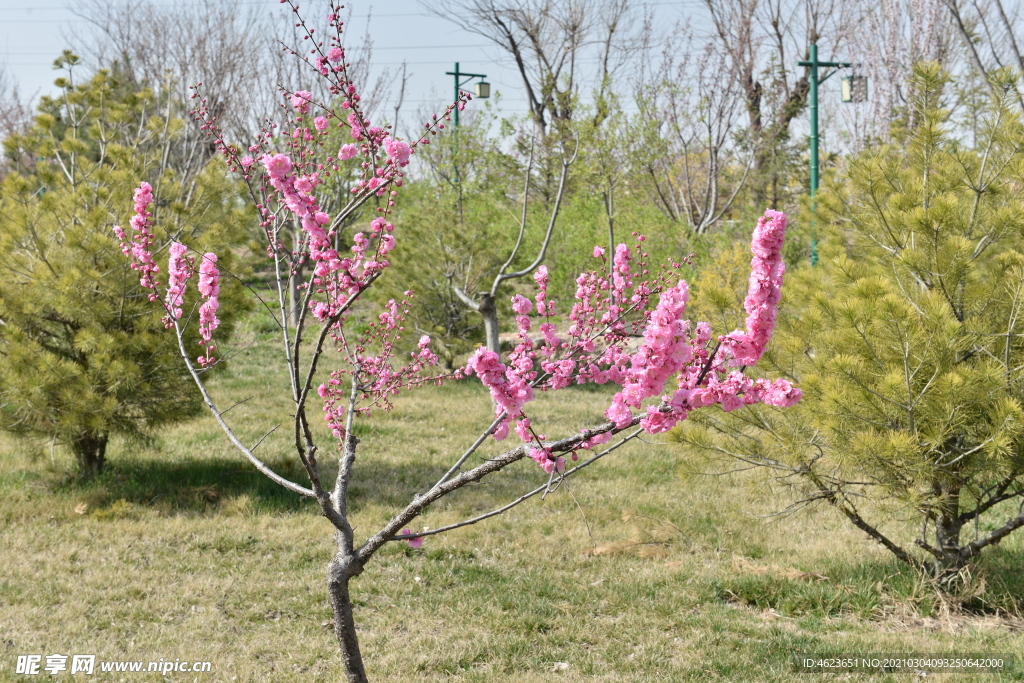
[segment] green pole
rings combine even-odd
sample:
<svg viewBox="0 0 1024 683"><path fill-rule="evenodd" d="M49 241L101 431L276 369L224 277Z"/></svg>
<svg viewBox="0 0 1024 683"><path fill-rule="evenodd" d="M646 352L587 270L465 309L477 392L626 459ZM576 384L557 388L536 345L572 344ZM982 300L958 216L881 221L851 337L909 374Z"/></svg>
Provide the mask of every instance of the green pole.
<svg viewBox="0 0 1024 683"><path fill-rule="evenodd" d="M810 196L814 198L819 182L818 130L818 69L817 46L813 43L809 48L810 56L810 74L809 97L810 121Z"/></svg>
<svg viewBox="0 0 1024 683"><path fill-rule="evenodd" d="M461 181L458 164L458 137L459 115L459 109L457 105L454 111L453 148L453 160L454 180L457 185ZM453 102L458 102L459 98L460 78L462 75L460 72L459 63L456 61L452 74L454 78L454 87Z"/></svg>
<svg viewBox="0 0 1024 683"><path fill-rule="evenodd" d="M457 102L459 98L459 87L460 85L459 80L461 75L459 69L459 63L456 61L454 71L454 91L453 102ZM454 114L454 124L457 129L459 123L459 110L456 106Z"/></svg>
<svg viewBox="0 0 1024 683"><path fill-rule="evenodd" d="M808 52L809 60L798 61L798 65L809 68L809 103L810 133L809 137L810 149L810 195L812 202L812 213L816 208L815 196L819 185L819 145L818 112L818 90L819 84L835 74L837 69L851 67L852 63L842 62L819 62L817 44L810 44ZM813 215L811 221L811 262L813 266L818 260L818 243ZM821 77L819 73L820 66L834 69Z"/></svg>
<svg viewBox="0 0 1024 683"><path fill-rule="evenodd" d="M816 43L809 46L810 77L809 90L810 130L810 194L813 213L816 209L815 197L819 181L818 91L818 68L819 64ZM816 265L818 260L816 228L812 214L811 233L811 264Z"/></svg>

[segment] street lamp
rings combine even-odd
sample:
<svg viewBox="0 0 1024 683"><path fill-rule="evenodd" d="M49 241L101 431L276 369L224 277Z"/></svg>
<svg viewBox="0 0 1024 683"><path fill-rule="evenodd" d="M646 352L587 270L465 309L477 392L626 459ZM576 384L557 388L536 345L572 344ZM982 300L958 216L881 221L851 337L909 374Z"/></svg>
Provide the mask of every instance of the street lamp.
<svg viewBox="0 0 1024 683"><path fill-rule="evenodd" d="M461 87L474 78L478 78L481 80L474 85L474 96L483 99L489 98L490 94L490 83L484 81L487 75L462 72L460 71L459 64L457 61L453 72L446 72L446 75L452 75L454 78L454 101L458 101ZM459 108L457 106L454 112L454 125L459 126Z"/></svg>
<svg viewBox="0 0 1024 683"><path fill-rule="evenodd" d="M853 64L844 62L823 62L818 60L817 44L810 44L809 49L809 60L800 60L797 65L810 68L809 91L810 126L810 195L812 199L812 210L814 205L813 201L819 184L818 121L818 85L836 73L839 68L851 68ZM811 260L813 266L817 261L817 238L812 224ZM834 69L820 78L818 69L821 67Z"/></svg>
<svg viewBox="0 0 1024 683"><path fill-rule="evenodd" d="M868 80L866 76L854 75L841 78L841 100L845 103L858 103L867 101L868 97Z"/></svg>

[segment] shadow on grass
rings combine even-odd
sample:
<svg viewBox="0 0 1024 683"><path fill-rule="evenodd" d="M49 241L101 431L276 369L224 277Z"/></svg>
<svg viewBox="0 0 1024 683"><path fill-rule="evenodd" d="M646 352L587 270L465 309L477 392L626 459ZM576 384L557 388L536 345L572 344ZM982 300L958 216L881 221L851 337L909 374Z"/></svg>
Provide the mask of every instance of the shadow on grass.
<svg viewBox="0 0 1024 683"><path fill-rule="evenodd" d="M243 500L244 512L271 513L315 512L317 508L313 500L287 490L273 482L245 461L223 457L165 460L154 458L119 458L109 463L103 474L89 480L68 474L50 484L53 491L87 502L93 509L104 508L122 500L138 507L152 507L173 513L182 512L213 514L233 506L233 501ZM446 471L446 467L424 463L393 463L367 459L357 460L350 495L350 509L356 511L368 505L380 505L397 511L410 503L415 495L429 489ZM469 486L451 496L450 501L463 501L470 497L469 506L489 509L495 504L502 504L539 485L539 475L530 468L515 465L512 471L503 472L484 485ZM295 459L283 458L266 462L276 473L303 486L309 486L305 472ZM329 461L320 466L325 487L333 487L336 464Z"/></svg>
<svg viewBox="0 0 1024 683"><path fill-rule="evenodd" d="M1024 550L998 546L989 550L976 565L975 572L981 590L979 594L968 597L963 603L964 610L976 614L1009 614L1024 619L1024 572L1020 571L1024 563Z"/></svg>
<svg viewBox="0 0 1024 683"><path fill-rule="evenodd" d="M397 510L409 504L417 493L424 493L438 481L450 465L436 465L425 463L403 463L399 465L372 459L356 460L351 489L351 504L356 511L366 505L377 504ZM444 498L445 501L485 511L504 504L541 485L548 477L531 461L525 460L485 479L483 483L468 485ZM479 464L479 460L471 459L461 469L465 471Z"/></svg>
<svg viewBox="0 0 1024 683"><path fill-rule="evenodd" d="M246 462L228 458L207 457L200 459L183 459L171 460L132 458L119 458L109 463L103 474L90 480L67 475L52 487L58 492L80 497L94 507L101 507L122 500L135 505L179 512L214 512L233 499L245 499L247 512L296 512L311 506L312 502L274 483ZM299 466L283 461L267 463L282 476L301 482L306 478Z"/></svg>
<svg viewBox="0 0 1024 683"><path fill-rule="evenodd" d="M999 549L975 563L969 582L957 592L943 592L932 579L895 560L878 562L851 563L847 561L839 561L814 572L778 571L776 567L742 566L735 575L716 580L714 587L717 599L726 602L745 605L764 610L772 609L788 617L833 617L852 614L865 619L912 616L932 617L949 608L967 615L1021 618L1024 605L1024 578L1019 569L1024 560L1024 552Z"/></svg>

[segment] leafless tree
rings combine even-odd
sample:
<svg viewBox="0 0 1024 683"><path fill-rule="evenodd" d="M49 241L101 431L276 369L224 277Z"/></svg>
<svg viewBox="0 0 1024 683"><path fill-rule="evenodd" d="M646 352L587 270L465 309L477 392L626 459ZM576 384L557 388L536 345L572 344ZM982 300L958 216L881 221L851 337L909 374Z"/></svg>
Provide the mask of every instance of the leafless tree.
<svg viewBox="0 0 1024 683"><path fill-rule="evenodd" d="M270 102L257 102L252 99L266 90L255 86L264 80L274 53L270 25L257 8L244 6L236 0L215 4L190 4L171 7L160 6L148 0L117 0L113 3L97 0L88 0L75 11L91 27L84 34L69 36L70 43L95 67L117 64L125 77L140 85L154 88L171 87L179 94L186 95L188 87L202 80L213 113L221 118L226 134L239 137L270 110Z"/></svg>
<svg viewBox="0 0 1024 683"><path fill-rule="evenodd" d="M81 35L69 36L69 40L93 67L117 65L123 76L143 87L171 88L185 100L190 86L202 80L204 97L228 138L237 140L281 112L281 95L312 87L314 97L327 101L328 95L306 62L284 58L289 51L283 46L303 44L293 25L280 31L277 12L235 0L215 4L203 3L169 7L147 0L87 0L75 11L92 29ZM373 42L367 29L350 51L351 78L380 109L365 112L373 118L382 113L387 99L378 95L389 90L395 76L385 69L374 73L371 67ZM267 83L278 86L278 93L265 87Z"/></svg>
<svg viewBox="0 0 1024 683"><path fill-rule="evenodd" d="M569 169L578 155L578 145L570 157L563 154L557 192L551 205L550 215L543 239L536 256L530 264L520 270L509 272L524 243L531 190L535 141L531 145L530 157L525 174L526 178L522 196L521 211L517 238L513 248L493 279L490 288L480 292L475 299L458 286L454 288L455 293L464 304L481 315L484 325L486 346L491 352L500 353L499 326L497 303L498 289L507 281L528 276L543 264L558 218L566 187Z"/></svg>
<svg viewBox="0 0 1024 683"><path fill-rule="evenodd" d="M29 101L21 95L17 84L4 67L0 65L0 140L7 140L10 136L23 132L31 122L31 107ZM1 179L6 169L5 159L2 148L0 148L0 177Z"/></svg>
<svg viewBox="0 0 1024 683"><path fill-rule="evenodd" d="M546 138L550 125L571 120L577 105L581 88L591 82L597 106L595 115L599 118L607 113L605 104L610 89L613 75L637 45L636 16L632 0L564 0L441 0L435 3L423 3L424 8L436 15L454 22L465 30L487 39L512 58L522 79L528 105L538 137ZM597 72L591 75L584 73L582 56L596 56Z"/></svg>
<svg viewBox="0 0 1024 683"><path fill-rule="evenodd" d="M791 123L806 107L809 93L809 69L795 66L797 62L806 58L808 45L817 44L823 60L841 49L849 29L848 5L835 0L703 0L710 14L713 31L712 37L744 97L750 137L761 141L752 168L765 185L758 190L762 200L777 204L783 178L778 169L778 160L789 141Z"/></svg>
<svg viewBox="0 0 1024 683"><path fill-rule="evenodd" d="M990 74L994 69L1009 67L1024 75L1024 54L1021 49L1024 44L1018 39L1024 20L1024 10L1019 3L1011 4L1009 12L1002 0L943 0L945 6L972 68L987 81ZM1024 96L1018 87L1018 102L1024 109Z"/></svg>
<svg viewBox="0 0 1024 683"><path fill-rule="evenodd" d="M760 148L760 137L748 135L741 141L739 119L744 108L744 95L738 80L731 77L731 66L714 41L696 45L693 33L679 29L669 36L659 65L645 65L637 80L635 99L639 107L633 136L636 147L629 156L638 162L645 184L655 203L671 220L684 222L693 233L703 234L726 214L745 185Z"/></svg>

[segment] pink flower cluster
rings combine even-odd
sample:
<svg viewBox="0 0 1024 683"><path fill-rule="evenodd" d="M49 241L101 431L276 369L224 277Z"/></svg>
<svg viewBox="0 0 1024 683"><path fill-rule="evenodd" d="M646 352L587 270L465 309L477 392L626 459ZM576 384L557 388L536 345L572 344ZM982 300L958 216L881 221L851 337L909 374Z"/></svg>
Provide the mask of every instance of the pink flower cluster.
<svg viewBox="0 0 1024 683"><path fill-rule="evenodd" d="M278 199L290 213L294 215L307 238L309 257L314 263L315 284L322 287L327 296L327 302L311 302L316 318L323 320L335 314L339 300L358 290L361 276L359 258L355 260L340 256L330 240L334 233L328 231L330 216L321 210L313 193L314 188L322 182L318 171L303 175L296 173L294 163L288 155L282 153L274 154L267 153L261 159L271 186L277 193ZM269 221L274 217L264 208ZM357 246L355 250L361 255L363 247Z"/></svg>
<svg viewBox="0 0 1024 683"><path fill-rule="evenodd" d="M182 306L184 298L186 283L192 272L191 265L185 255L187 251L186 245L174 241L170 246L169 252L168 277L168 285L165 298L165 308L168 312L168 317L165 321L165 327L174 327L169 318L180 319L182 315Z"/></svg>
<svg viewBox="0 0 1024 683"><path fill-rule="evenodd" d="M730 365L735 366L755 365L759 360L774 329L785 267L782 257L782 250L787 223L784 213L768 209L758 221L752 240L753 257L747 297L744 302L744 307L748 315L746 319L746 332L736 331L722 338L723 348L731 358Z"/></svg>
<svg viewBox="0 0 1024 683"><path fill-rule="evenodd" d="M409 145L405 142L396 140L390 136L386 136L383 141L383 146L387 154L395 165L404 167L409 164L411 149Z"/></svg>
<svg viewBox="0 0 1024 683"><path fill-rule="evenodd" d="M338 387L342 384L341 373L334 371L326 383L321 384L318 388L318 394L324 401L323 411L325 421L334 436L343 444L345 436L345 409L344 405L345 397Z"/></svg>
<svg viewBox="0 0 1024 683"><path fill-rule="evenodd" d="M136 231L131 247L127 244L123 230L116 225L113 230L121 242L121 251L132 259L131 267L142 272L142 285L155 291L149 296L152 302L161 301L157 294L158 284L151 275L160 271L155 264L150 250L153 238L150 228L151 216L147 209L153 200L151 186L143 181L134 193L135 213L130 223ZM197 359L201 365L206 366L214 363L212 335L221 323L217 315L219 307L219 272L216 265L217 257L214 253L205 253L199 269L198 289L203 301L199 311L199 331L201 338L200 344L206 347L206 353ZM174 327L174 321L181 318L187 280L191 277L194 265L187 256L187 246L178 242L172 242L169 249L168 275L169 281L164 296L163 305L167 314L164 318L165 327Z"/></svg>
<svg viewBox="0 0 1024 683"><path fill-rule="evenodd" d="M347 392L343 385L344 374L355 374L360 385L361 397L367 402L355 412L367 415L375 405L389 411L392 407L391 398L406 388L430 382L439 382L442 377L422 377L424 370L437 364L439 358L429 347L431 341L429 336L422 334L417 343L416 350L410 353L408 361L395 367L395 343L404 329L403 322L409 312L407 299L401 302L390 300L375 322L369 325L366 334L352 345L338 333L333 335L342 347L354 353L354 366L351 371L336 370L331 373L329 380L318 387L318 393L324 401L324 419L340 443L344 443ZM375 354L364 353L370 345L380 350Z"/></svg>
<svg viewBox="0 0 1024 683"><path fill-rule="evenodd" d="M302 114L308 113L314 96L308 91L295 91L291 97L291 103L293 108L298 112Z"/></svg>
<svg viewBox="0 0 1024 683"><path fill-rule="evenodd" d="M154 261L151 251L154 237L151 231L152 215L147 209L153 201L152 186L148 183L143 181L133 193L135 215L130 220L130 224L135 232L129 242L122 227L114 225L113 231L119 240L122 252L133 259L131 268L140 271L140 285L155 291L150 294L150 300L154 302L160 300L155 292L158 285L154 277L160 270Z"/></svg>
<svg viewBox="0 0 1024 683"><path fill-rule="evenodd" d="M630 369L625 373L622 390L613 397L612 403L606 412L606 417L620 427L627 425L633 417L630 408L640 408L643 401L660 394L669 378L676 376L693 357L692 349L687 338L689 322L682 318L688 299L688 287L686 282L680 281L676 286L662 292L659 302L644 332L644 342L630 360Z"/></svg>
<svg viewBox="0 0 1024 683"><path fill-rule="evenodd" d="M727 366L736 364L737 357L749 366L760 357L773 329L782 276L781 250L786 224L785 215L770 210L759 222L752 244L754 256L747 305L749 334L740 339L737 333L721 338L719 346L709 350L712 338L711 325L702 321L694 327L684 317L689 288L683 280L670 287L667 273L651 281L637 281L632 272L633 249L622 243L616 247L609 279L595 271L579 275L567 340L559 337L552 322L541 323L542 346L536 350L530 335L532 309L549 320L555 309L547 294L547 271L539 269L535 278L540 288L535 304L520 293L511 298L521 341L504 365L498 355L481 347L470 358L465 373L478 375L495 401L497 414L504 417L493 435L500 440L508 434L510 420L517 420L515 432L525 442L534 444L528 454L548 472L559 471L565 464L544 445L544 436L534 433L524 407L535 396L534 390L556 390L577 382L613 382L621 385L605 414L611 423L600 429L589 431L577 448L590 448L610 440L613 433L638 424L649 433L665 432L696 409L717 404L727 411L758 402L785 408L799 401L802 392L786 380L753 379ZM642 328L642 342L633 354L626 351L631 329ZM646 273L641 235L635 250L641 260L638 268ZM744 348L738 340L755 349L757 358L737 355ZM660 294L655 310L644 312L653 293ZM663 397L668 381L678 377L678 388ZM660 404L644 406L645 401L661 397ZM594 257L604 257L603 249L595 248Z"/></svg>
<svg viewBox="0 0 1024 683"><path fill-rule="evenodd" d="M505 417L496 428L493 434L495 439L502 440L509 434L509 421L523 416L522 407L534 398L534 391L525 378L517 371L517 367L508 368L500 362L499 355L483 347L479 347L470 357L465 372L469 374L476 374L488 389L496 405L497 415L504 413Z"/></svg>
<svg viewBox="0 0 1024 683"><path fill-rule="evenodd" d="M202 339L200 343L206 347L206 354L197 359L200 365L206 366L212 364L215 360L212 354L215 348L212 342L212 335L220 323L217 314L219 307L219 271L216 265L217 257L215 253L205 253L199 269L200 275L198 285L198 289L204 301L199 310L199 332Z"/></svg>
<svg viewBox="0 0 1024 683"><path fill-rule="evenodd" d="M410 548L415 549L421 548L423 544L423 537L412 537L408 539L408 544ZM412 536L413 532L407 528L401 532L403 536Z"/></svg>

